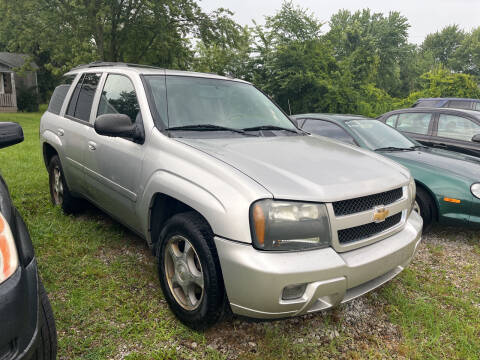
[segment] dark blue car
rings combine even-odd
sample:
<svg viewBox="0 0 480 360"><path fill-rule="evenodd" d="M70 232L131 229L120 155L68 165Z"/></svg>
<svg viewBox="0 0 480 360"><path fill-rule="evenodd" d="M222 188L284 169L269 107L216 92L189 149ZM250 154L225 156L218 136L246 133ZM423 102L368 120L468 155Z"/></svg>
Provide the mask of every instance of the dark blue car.
<svg viewBox="0 0 480 360"><path fill-rule="evenodd" d="M470 110L480 111L480 99L460 98L421 98L411 107L421 107L444 108L452 108Z"/></svg>

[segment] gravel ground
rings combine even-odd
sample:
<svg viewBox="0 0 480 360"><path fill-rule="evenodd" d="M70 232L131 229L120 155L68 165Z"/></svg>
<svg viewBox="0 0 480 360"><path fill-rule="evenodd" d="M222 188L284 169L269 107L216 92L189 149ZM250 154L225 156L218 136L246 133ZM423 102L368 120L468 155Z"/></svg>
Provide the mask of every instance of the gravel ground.
<svg viewBox="0 0 480 360"><path fill-rule="evenodd" d="M304 345L301 354L310 355L316 350L328 347L332 340L339 339L336 343L337 358L357 358L358 354L374 353L375 357L405 359L402 347L403 338L401 329L390 321L387 309L388 305L379 294L381 288L346 304L331 310L295 318L271 322L256 322L235 318L213 328L206 333L206 346L216 350L229 359L243 358L257 353L259 346L264 346L265 339L271 334L282 337L291 343ZM410 267L421 275L427 272L442 272L462 293L477 292L480 276L477 270L480 263L480 248L474 232L457 229L437 228L425 236ZM394 280L394 286L401 286L400 281ZM324 356L330 357L331 353L327 351Z"/></svg>

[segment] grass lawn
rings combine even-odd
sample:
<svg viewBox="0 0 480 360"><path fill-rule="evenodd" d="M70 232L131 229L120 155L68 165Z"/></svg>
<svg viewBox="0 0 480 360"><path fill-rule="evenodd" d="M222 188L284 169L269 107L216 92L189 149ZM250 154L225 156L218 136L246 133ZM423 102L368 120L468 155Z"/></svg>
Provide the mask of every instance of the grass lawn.
<svg viewBox="0 0 480 360"><path fill-rule="evenodd" d="M24 143L0 151L0 169L10 189L13 200L27 223L35 246L41 276L50 295L55 315L59 339L59 359L212 359L235 358L249 359L366 358L479 359L480 349L480 233L466 230L438 228L426 237L412 265L392 282L366 296L333 310L303 317L273 322L255 322L233 318L204 333L193 332L178 322L168 309L157 279L155 261L144 241L93 207L77 217L66 216L57 208L53 208L49 198L47 173L43 163L38 134L40 114L0 114L0 121L17 121L23 126L25 137Z"/></svg>

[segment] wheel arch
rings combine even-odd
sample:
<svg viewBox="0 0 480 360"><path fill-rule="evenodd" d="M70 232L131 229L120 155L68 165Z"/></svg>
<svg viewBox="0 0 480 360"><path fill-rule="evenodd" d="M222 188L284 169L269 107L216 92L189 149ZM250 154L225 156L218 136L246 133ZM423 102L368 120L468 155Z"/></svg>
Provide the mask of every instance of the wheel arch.
<svg viewBox="0 0 480 360"><path fill-rule="evenodd" d="M165 223L173 216L180 213L192 211L201 216L208 226L212 229L212 226L207 219L201 212L182 201L165 193L156 192L151 199L148 217L149 245L154 249Z"/></svg>
<svg viewBox="0 0 480 360"><path fill-rule="evenodd" d="M54 146L47 142L44 142L42 147L44 162L47 169L51 158L56 155L58 156L58 152Z"/></svg>
<svg viewBox="0 0 480 360"><path fill-rule="evenodd" d="M423 183L421 181L415 180L416 186L416 187L421 189L427 193L432 200L433 208L434 221L439 221L439 205L438 200L434 193Z"/></svg>

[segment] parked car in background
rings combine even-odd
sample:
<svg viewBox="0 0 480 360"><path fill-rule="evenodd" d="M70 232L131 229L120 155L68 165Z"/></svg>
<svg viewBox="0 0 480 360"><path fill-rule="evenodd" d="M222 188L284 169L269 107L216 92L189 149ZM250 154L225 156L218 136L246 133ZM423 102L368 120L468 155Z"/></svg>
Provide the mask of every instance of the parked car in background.
<svg viewBox="0 0 480 360"><path fill-rule="evenodd" d="M395 277L412 259L421 238L422 219L413 209L416 186L408 170L382 156L310 135L298 129L285 113L249 82L214 75L168 70L125 64L94 63L80 67L66 74L64 83L54 94L47 112L40 119L40 137L46 166L49 172L52 201L67 212L75 211L78 198L86 198L143 237L156 254L161 288L171 309L182 322L195 329L205 328L217 322L229 308L236 314L257 318L280 318L320 311L360 296Z"/></svg>
<svg viewBox="0 0 480 360"><path fill-rule="evenodd" d="M480 99L460 98L420 98L411 108L419 108L424 107L437 108L435 107L444 108L452 108L470 110L480 111Z"/></svg>
<svg viewBox="0 0 480 360"><path fill-rule="evenodd" d="M377 120L353 115L313 114L294 115L294 118L300 127L309 132L334 139L374 151L396 161L409 169L416 181L417 189L415 207L416 211L420 212L424 221L424 228L428 228L433 222L437 220L444 224L480 227L480 159L459 153L424 146L394 129Z"/></svg>
<svg viewBox="0 0 480 360"><path fill-rule="evenodd" d="M396 110L382 115L378 119L411 137L428 146L464 153L470 155L480 157L480 112L477 111L441 108L411 108L407 109Z"/></svg>
<svg viewBox="0 0 480 360"><path fill-rule="evenodd" d="M53 314L46 292L38 275L37 266L32 243L26 226L21 216L12 203L7 186L4 180L0 175L0 359L5 360L23 359L48 360L56 360L57 348L57 338ZM23 141L23 134L21 126L15 123L0 122L0 149Z"/></svg>

